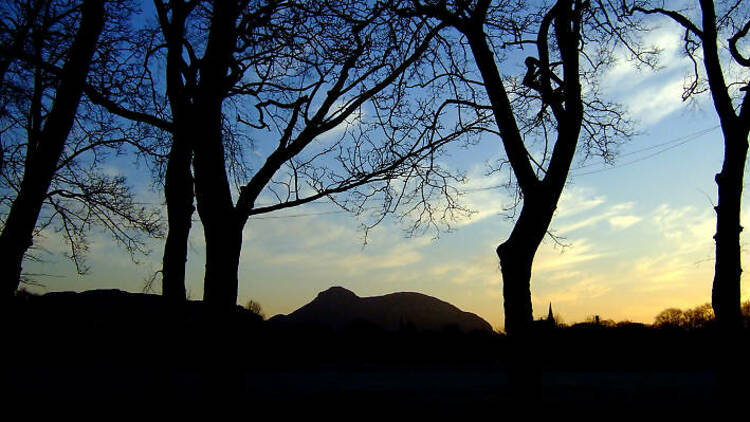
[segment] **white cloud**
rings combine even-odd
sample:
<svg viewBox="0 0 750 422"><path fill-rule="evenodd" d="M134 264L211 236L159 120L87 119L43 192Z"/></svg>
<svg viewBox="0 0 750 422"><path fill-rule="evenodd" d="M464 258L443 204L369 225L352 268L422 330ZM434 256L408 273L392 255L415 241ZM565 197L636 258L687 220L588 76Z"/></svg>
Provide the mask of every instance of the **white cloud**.
<svg viewBox="0 0 750 422"><path fill-rule="evenodd" d="M602 252L596 252L596 248L588 239L582 238L577 240L561 251L545 245L538 252L535 260L534 271L539 274L551 272L556 272L569 269L585 262L600 258L606 255Z"/></svg>
<svg viewBox="0 0 750 422"><path fill-rule="evenodd" d="M595 190L589 188L574 186L570 186L565 189L561 197L555 214L555 218L564 218L573 216L593 209L605 203L606 197L596 194Z"/></svg>
<svg viewBox="0 0 750 422"><path fill-rule="evenodd" d="M683 106L683 102L681 97L684 90L683 85L683 77L679 76L674 76L670 79L664 80L658 86L647 89L634 90L632 94L627 96L623 101L626 107L635 118L646 125L650 125L655 123Z"/></svg>
<svg viewBox="0 0 750 422"><path fill-rule="evenodd" d="M561 226L555 228L555 231L565 235L571 232L577 231L594 225L603 221L607 221L612 229L624 229L642 220L642 218L628 213L634 206L634 202L624 202L612 205L596 214L590 216L586 218L566 223ZM570 218L561 220L570 220Z"/></svg>
<svg viewBox="0 0 750 422"><path fill-rule="evenodd" d="M394 227L379 227L370 233L367 247L348 248L363 235L355 229L354 225L345 225L323 217L311 216L284 220L261 220L250 223L251 231L245 238L242 254L245 262L251 261L290 268L311 269L324 269L329 272L350 276L369 271L402 268L419 263L424 258L420 249L430 244L431 239L425 237L409 239L403 239Z"/></svg>
<svg viewBox="0 0 750 422"><path fill-rule="evenodd" d="M623 215L621 216L615 216L608 219L609 224L615 229L624 229L629 227L643 220L643 218L638 216L630 215Z"/></svg>
<svg viewBox="0 0 750 422"><path fill-rule="evenodd" d="M534 300L538 302L545 303L553 302L558 303L584 302L604 295L611 291L611 288L607 282L607 278L602 276L591 276L583 278L577 277L568 281L568 283L562 284L558 287L534 294Z"/></svg>
<svg viewBox="0 0 750 422"><path fill-rule="evenodd" d="M452 283L460 285L475 285L494 286L500 284L501 276L497 256L493 253L484 253L471 258L467 261L445 263L431 269L428 273L434 278L442 278Z"/></svg>
<svg viewBox="0 0 750 422"><path fill-rule="evenodd" d="M659 57L659 68L655 71L646 68L638 69L637 63L630 59L630 53L622 48L617 54L617 63L608 70L602 78L602 84L604 91L615 97L618 102L622 103L635 119L646 125L654 124L683 106L682 96L686 74L691 71L691 65L682 53L681 31L678 26L669 22L663 22L647 32L642 41L643 46L654 47L661 49Z"/></svg>
<svg viewBox="0 0 750 422"><path fill-rule="evenodd" d="M674 208L667 204L662 204L653 211L651 218L653 223L664 237L672 242L682 250L693 250L704 247L705 243L712 243L712 236L715 229L715 218L711 213L706 211L700 212L691 206L686 206L678 208Z"/></svg>
<svg viewBox="0 0 750 422"><path fill-rule="evenodd" d="M659 59L659 68L670 69L680 65L685 59L682 55L681 31L679 26L664 21L663 25L657 26L648 31L641 40L643 45L649 48L655 47L660 50ZM605 74L602 80L605 85L623 91L628 90L640 84L645 80L654 78L658 76L647 69L639 69L637 62L632 59L629 51L623 47L616 52L617 61ZM637 79L632 76L638 74Z"/></svg>

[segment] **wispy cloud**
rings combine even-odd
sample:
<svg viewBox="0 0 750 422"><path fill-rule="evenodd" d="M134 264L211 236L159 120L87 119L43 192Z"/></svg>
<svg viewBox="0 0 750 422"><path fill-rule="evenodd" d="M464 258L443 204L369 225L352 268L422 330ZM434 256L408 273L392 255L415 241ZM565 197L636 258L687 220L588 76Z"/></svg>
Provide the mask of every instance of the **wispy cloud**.
<svg viewBox="0 0 750 422"><path fill-rule="evenodd" d="M597 194L596 191L590 188L575 186L570 186L564 190L559 202L555 217L556 219L571 217L575 215L589 211L605 203L607 197Z"/></svg>
<svg viewBox="0 0 750 422"><path fill-rule="evenodd" d="M660 204L653 212L650 218L654 225L665 238L671 241L682 250L694 250L697 248L701 248L706 244L712 244L712 234L715 229L715 217L708 211L699 211L692 206L687 206L675 208L667 204Z"/></svg>
<svg viewBox="0 0 750 422"><path fill-rule="evenodd" d="M594 244L588 239L583 238L575 240L572 244L561 251L549 246L542 247L537 255L534 267L535 272L539 273L556 272L569 269L585 262L600 258L606 255L604 252L598 251Z"/></svg>
<svg viewBox="0 0 750 422"><path fill-rule="evenodd" d="M643 218L632 214L630 212L634 206L634 202L624 202L611 205L607 208L585 218L571 221L571 218L563 219L563 225L555 227L555 231L563 235L596 225L598 223L605 221L609 223L610 228L615 229L625 229L641 221Z"/></svg>
<svg viewBox="0 0 750 422"><path fill-rule="evenodd" d="M459 285L472 285L495 286L500 284L500 272L497 258L493 253L489 252L472 257L468 262L464 261L454 262L441 264L429 271L430 276L442 278L452 283ZM493 250L488 247L488 251Z"/></svg>
<svg viewBox="0 0 750 422"><path fill-rule="evenodd" d="M299 219L258 221L245 237L243 248L243 256L254 261L262 260L266 265L292 267L303 269L324 269L330 272L349 276L368 271L401 268L419 263L424 257L420 249L429 244L431 240L425 237L405 240L395 228L385 227L372 231L368 247L352 248L344 245L350 245L362 236L352 225L345 226L323 217L311 216Z"/></svg>
<svg viewBox="0 0 750 422"><path fill-rule="evenodd" d="M638 216L632 215L621 215L619 216L615 216L608 219L610 226L615 229L624 229L638 223L644 219Z"/></svg>
<svg viewBox="0 0 750 422"><path fill-rule="evenodd" d="M658 70L639 69L636 62L632 60L628 51L621 49L617 55L617 63L608 70L602 78L602 84L607 92L623 104L635 119L646 125L652 125L679 109L683 107L682 96L686 74L690 71L690 64L681 52L680 29L667 21L649 30L643 40L643 45L655 47L661 50Z"/></svg>
<svg viewBox="0 0 750 422"><path fill-rule="evenodd" d="M669 78L660 78L659 86L637 91L630 95L624 98L623 102L632 115L639 121L646 125L650 125L658 122L675 111L683 107L683 103L681 98L683 91L684 78L681 76L673 76Z"/></svg>
<svg viewBox="0 0 750 422"><path fill-rule="evenodd" d="M557 303L583 302L600 297L610 292L612 287L608 282L607 278L597 275L582 278L578 277L569 280L569 282L553 288L546 289L534 295L537 302L546 303L552 302Z"/></svg>

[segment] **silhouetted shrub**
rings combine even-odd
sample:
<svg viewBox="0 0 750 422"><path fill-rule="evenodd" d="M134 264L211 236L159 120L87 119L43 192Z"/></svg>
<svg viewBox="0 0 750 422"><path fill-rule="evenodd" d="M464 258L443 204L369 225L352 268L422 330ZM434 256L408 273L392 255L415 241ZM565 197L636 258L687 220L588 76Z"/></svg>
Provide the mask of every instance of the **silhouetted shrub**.
<svg viewBox="0 0 750 422"><path fill-rule="evenodd" d="M684 312L680 309L676 308L667 308L659 313L655 318L654 325L658 327L674 327L683 328L687 327L688 321L687 317Z"/></svg>
<svg viewBox="0 0 750 422"><path fill-rule="evenodd" d="M669 308L662 311L655 317L654 325L661 328L699 329L708 327L714 320L714 314L713 309L710 303L706 303L684 311L677 308Z"/></svg>
<svg viewBox="0 0 750 422"><path fill-rule="evenodd" d="M257 302L251 299L247 303L245 307L246 309L256 315L261 317L264 321L266 318L266 316L262 309L262 306Z"/></svg>

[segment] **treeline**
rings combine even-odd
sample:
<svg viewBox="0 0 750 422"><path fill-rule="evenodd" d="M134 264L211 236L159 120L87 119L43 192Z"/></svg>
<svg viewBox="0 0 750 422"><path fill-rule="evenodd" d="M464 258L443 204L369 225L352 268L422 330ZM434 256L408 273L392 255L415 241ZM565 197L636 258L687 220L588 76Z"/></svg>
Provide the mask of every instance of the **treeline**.
<svg viewBox="0 0 750 422"><path fill-rule="evenodd" d="M709 302L695 307L683 310L678 308L669 308L662 311L655 317L654 326L664 328L699 329L709 327L716 322L713 307ZM750 328L750 301L744 301L741 306L741 311L743 327L746 329Z"/></svg>
<svg viewBox="0 0 750 422"><path fill-rule="evenodd" d="M597 315L589 316L582 322L566 324L559 315L555 315L555 327L562 329L566 328L585 327L621 328L630 329L637 326L645 328L672 329L677 328L686 330L709 329L715 326L716 320L713 308L711 303L705 303L692 308L684 309L671 307L663 310L656 315L652 325L633 322L629 320L616 321L612 319L602 318ZM746 329L750 328L750 300L741 303L742 326ZM538 322L544 324L544 320Z"/></svg>
<svg viewBox="0 0 750 422"><path fill-rule="evenodd" d="M469 211L460 202L461 173L445 164L449 147L473 145L481 136L497 139L505 155L492 170L507 172L516 203L515 224L509 236L496 250L501 267L507 333L525 333L533 324L530 287L533 259L550 225L576 155L613 160L617 146L638 131L624 108L605 97L599 79L624 53L639 66L656 69L659 48L643 44L642 35L653 23L671 20L681 26L685 52L694 65L682 98L710 93L724 138L724 163L715 178L718 188L715 273L711 303L719 325L732 331L740 326L740 208L750 125L750 92L745 75L750 62L740 48L750 29L750 7L746 3L705 1L673 11L656 1L597 2L565 0L551 2L394 0L373 2L358 0L152 0L11 0L0 3L0 224L0 301L9 302L24 279L23 262L33 258L41 237L52 230L63 234L78 272L86 272L87 236L93 226L101 226L132 254L144 253L149 237L164 237L160 292L172 305L186 304L185 273L189 237L195 210L202 224L205 247L203 298L207 307L222 312L236 309L243 231L252 216L279 211L326 198L363 219L367 230L391 214L407 224L409 234L442 229ZM105 171L104 166L127 159L149 170L166 203L166 220L159 205L141 204L124 176Z"/></svg>

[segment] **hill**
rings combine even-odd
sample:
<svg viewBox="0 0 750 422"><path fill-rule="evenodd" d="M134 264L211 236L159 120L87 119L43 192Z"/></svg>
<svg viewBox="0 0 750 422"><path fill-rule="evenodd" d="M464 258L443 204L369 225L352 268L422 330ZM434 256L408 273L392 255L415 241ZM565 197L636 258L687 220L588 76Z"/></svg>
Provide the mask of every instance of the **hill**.
<svg viewBox="0 0 750 422"><path fill-rule="evenodd" d="M327 290L320 292L314 300L288 315L276 315L268 321L272 324L277 325L317 327L337 331L342 331L356 326L360 327L368 325L390 332L407 330L418 331L437 331L456 330L464 333L477 332L492 332L491 324L475 314L463 311L448 303L424 294L412 292L402 292L370 297L361 297L342 287L332 287Z"/></svg>

